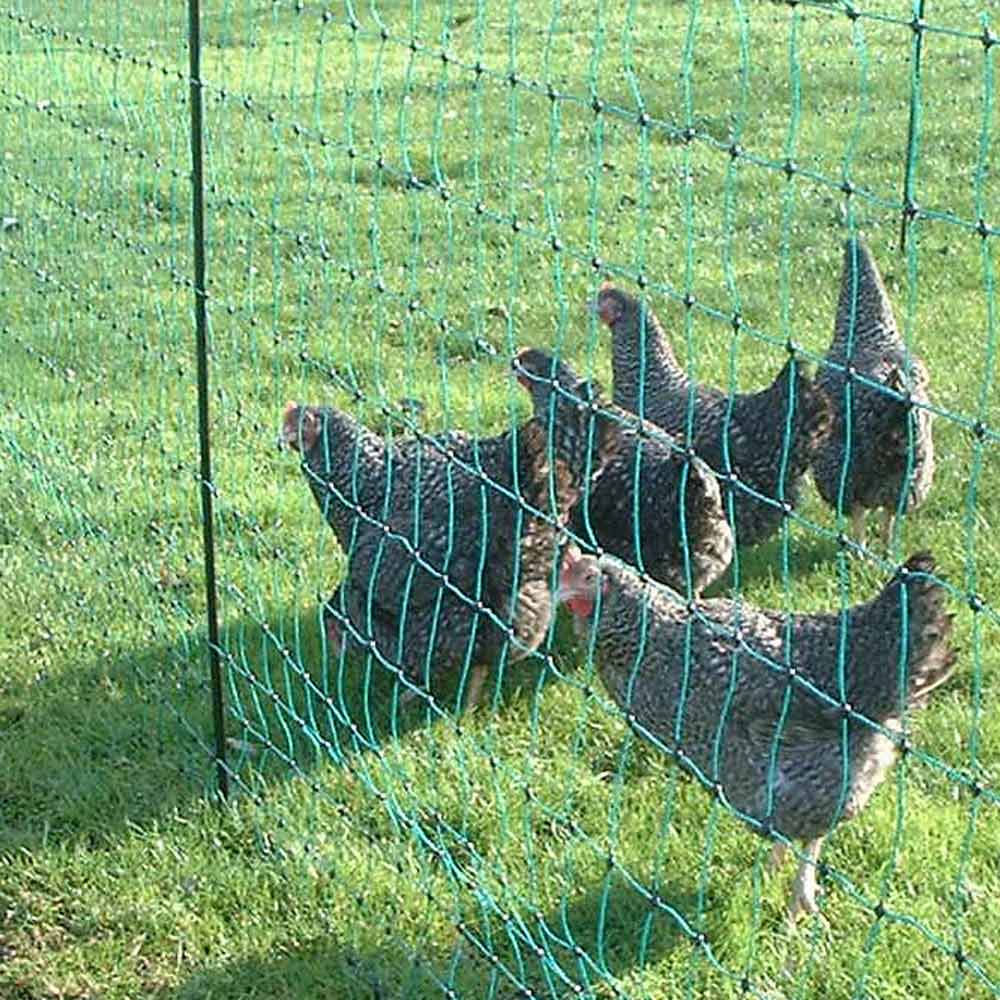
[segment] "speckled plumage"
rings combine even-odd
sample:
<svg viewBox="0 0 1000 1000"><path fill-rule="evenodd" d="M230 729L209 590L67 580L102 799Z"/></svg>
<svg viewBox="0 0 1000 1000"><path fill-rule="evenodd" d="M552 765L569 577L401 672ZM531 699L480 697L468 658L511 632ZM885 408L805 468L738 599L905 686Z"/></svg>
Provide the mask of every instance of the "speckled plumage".
<svg viewBox="0 0 1000 1000"><path fill-rule="evenodd" d="M602 399L594 383L582 383L567 364L555 361L559 381L591 386L593 402L601 407L597 419L619 438L599 477L572 511L569 527L581 539L634 565L640 565L650 576L686 592L689 572L692 592L699 593L720 576L731 563L734 539L724 512L718 480L705 463L690 455L664 431L650 424L642 430L636 415Z"/></svg>
<svg viewBox="0 0 1000 1000"><path fill-rule="evenodd" d="M935 467L930 412L855 379L850 417L846 397L847 375L843 368L849 366L867 379L886 386L918 403L929 403L929 374L921 359L906 350L896 325L891 304L872 252L860 238L845 244L839 299L833 339L817 379L832 401L834 413L833 432L814 458L813 467L818 490L828 505L838 508L845 460L847 465L843 496L843 511L850 516L865 509L883 508L890 517L900 509L908 512L923 502L931 487ZM847 446L847 427L851 429L849 450Z"/></svg>
<svg viewBox="0 0 1000 1000"><path fill-rule="evenodd" d="M347 576L325 608L329 636L336 642L352 637L349 629L340 628L345 616L361 635L373 639L381 655L418 684L444 668L492 663L509 642L508 660L522 659L544 639L553 611L552 585L561 529L549 520L527 514L519 500L564 521L581 488L587 468L589 411L559 398L550 442L547 413L540 413L513 431L483 440L457 436L446 441L443 451L431 441L408 440L391 445L331 408L287 408L283 438L304 452L303 468L313 493L349 557ZM355 501L377 524L355 514L336 498L338 493ZM602 460L603 434L597 428L593 470Z"/></svg>
<svg viewBox="0 0 1000 1000"><path fill-rule="evenodd" d="M774 501L786 501L793 509L799 501L801 486L815 452L831 429L831 410L827 397L791 357L770 387L760 392L730 396L717 388L693 384L678 363L666 335L651 309L620 289L606 283L598 297L597 312L612 331L612 355L614 378L614 402L630 411L640 413L682 441L687 441L688 413L693 393L692 441L698 456L725 478L734 469L743 485ZM728 493L734 498L734 523L737 545L752 545L764 541L778 530L785 514L780 503L768 503L739 488L730 488L723 478L723 504L728 512ZM789 427L788 412L794 399ZM724 445L728 439L728 463Z"/></svg>
<svg viewBox="0 0 1000 1000"><path fill-rule="evenodd" d="M664 744L687 769L700 773L703 781L720 786L726 801L740 812L788 838L812 842L816 847L834 824L854 816L864 807L894 758L896 746L888 736L852 715L847 715L848 751L846 766L842 755L843 703L890 732L901 730L899 683L900 660L905 658L907 682L903 700L910 709L922 706L930 692L950 677L956 657L949 643L953 617L944 610L946 590L927 576L935 569L931 556L919 553L875 598L849 610L844 665L845 699L839 695L838 658L841 614L788 614L721 599L699 601L692 611L677 594L642 581L633 570L611 560L567 555L561 577L560 596L578 617L577 629L586 635L595 628L595 665L617 705L632 716L637 731ZM790 682L789 666L796 672L771 779L771 756ZM810 692L805 682L826 693L833 704ZM601 598L595 624L594 597L600 587Z"/></svg>

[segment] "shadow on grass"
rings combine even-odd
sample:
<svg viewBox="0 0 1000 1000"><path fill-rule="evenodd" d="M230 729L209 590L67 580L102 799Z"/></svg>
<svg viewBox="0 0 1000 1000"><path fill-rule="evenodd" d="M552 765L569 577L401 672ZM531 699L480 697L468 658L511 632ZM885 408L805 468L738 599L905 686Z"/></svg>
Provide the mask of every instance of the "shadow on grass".
<svg viewBox="0 0 1000 1000"><path fill-rule="evenodd" d="M0 814L0 852L75 839L95 848L105 844L128 824L142 825L175 812L196 797L217 794L211 692L203 631L195 628L175 644L133 649L109 645L100 658L70 676L48 677L42 670L20 697L8 699L0 723ZM347 766L356 755L405 738L409 732L446 722L456 703L459 677L449 674L434 683L435 710L423 694L406 707L399 704L403 689L378 662L325 660L315 612L296 610L269 609L226 625L222 637L225 659L225 728L229 766L238 777L245 769L271 782L307 772L321 762ZM503 711L505 704L534 696L542 661L535 657L506 669L491 711ZM499 674L492 672L488 692L495 693ZM551 671L540 682L551 682Z"/></svg>
<svg viewBox="0 0 1000 1000"><path fill-rule="evenodd" d="M798 577L807 575L822 566L835 567L838 548L835 540L810 532L797 532L789 545L789 573L793 581ZM775 569L782 566L782 540L776 537L758 546L742 548L739 553L741 587L745 588L755 583L766 582L774 577ZM732 586L732 567L721 579L722 587L716 584L710 596L720 596Z"/></svg>
<svg viewBox="0 0 1000 1000"><path fill-rule="evenodd" d="M255 772L265 777L287 770L293 763L298 769L323 762L347 765L355 754L382 749L387 743L404 739L411 731L461 720L465 696L461 669L455 668L432 677L430 690L415 691L400 681L396 669L373 654L340 658L325 650L315 616L311 613L286 618L284 634L279 634L262 620L246 622L227 630L228 680L226 695L230 716L226 726L233 768L238 771L245 760L252 757ZM491 669L483 693L480 711L500 711L513 701L533 697L536 690L554 679L539 653L518 662ZM554 652L564 645L565 622L556 631ZM391 661L391 651L382 651Z"/></svg>
<svg viewBox="0 0 1000 1000"><path fill-rule="evenodd" d="M469 998L488 997L505 1000L526 996L610 996L615 981L654 965L679 948L690 947L690 937L668 911L654 910L644 896L618 876L594 884L544 914L523 912L462 914L461 926L446 945L408 941L391 914L380 914L384 927L371 920L361 926L331 928L330 937L292 945L284 954L269 954L199 971L180 987L157 995L159 1000L193 1000L197 998L300 998L335 997L339 1000L414 1000L452 995ZM697 898L689 887L671 883L659 887L660 898L685 921L693 924ZM348 935L367 937L378 944L353 946L342 940Z"/></svg>

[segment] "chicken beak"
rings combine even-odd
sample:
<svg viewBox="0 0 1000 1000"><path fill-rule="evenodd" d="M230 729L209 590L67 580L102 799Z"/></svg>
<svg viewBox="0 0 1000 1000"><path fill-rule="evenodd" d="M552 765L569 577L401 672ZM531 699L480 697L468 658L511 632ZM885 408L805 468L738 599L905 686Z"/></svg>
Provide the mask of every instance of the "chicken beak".
<svg viewBox="0 0 1000 1000"><path fill-rule="evenodd" d="M276 445L279 451L287 450L299 450L299 429L298 404L290 400L284 407L283 414L282 428L277 437Z"/></svg>
<svg viewBox="0 0 1000 1000"><path fill-rule="evenodd" d="M279 451L291 450L292 451L297 450L297 435L294 437L290 436L288 429L283 429L278 435L276 439L276 446Z"/></svg>
<svg viewBox="0 0 1000 1000"><path fill-rule="evenodd" d="M582 595L575 577L574 570L578 561L582 555L581 551L576 545L571 543L565 549L560 566L559 579L555 594L555 598L558 603L565 603Z"/></svg>

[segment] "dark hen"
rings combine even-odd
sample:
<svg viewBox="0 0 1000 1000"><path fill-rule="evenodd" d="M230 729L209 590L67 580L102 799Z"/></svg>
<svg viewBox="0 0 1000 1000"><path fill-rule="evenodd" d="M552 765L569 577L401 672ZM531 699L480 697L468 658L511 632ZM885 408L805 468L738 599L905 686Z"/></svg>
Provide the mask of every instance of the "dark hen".
<svg viewBox="0 0 1000 1000"><path fill-rule="evenodd" d="M593 628L595 663L614 700L644 738L654 738L710 788L714 788L759 832L807 842L795 883L790 915L816 909L815 866L823 840L836 823L854 817L866 804L893 761L902 724L900 708L916 709L953 673L955 657L950 641L953 617L945 611L946 589L932 578L934 560L927 554L914 555L876 598L847 611L846 628L842 614L789 614L722 599L700 601L692 608L670 590L643 582L631 569L606 558L599 561L569 549L564 556L559 597L577 617L577 630L589 636ZM843 660L843 692L838 669Z"/></svg>
<svg viewBox="0 0 1000 1000"><path fill-rule="evenodd" d="M873 256L863 241L854 238L845 245L840 291L833 340L817 380L830 397L834 411L833 432L812 460L818 490L827 503L851 517L854 536L861 541L865 510L883 509L882 542L890 542L896 512L913 510L927 498L934 476L934 457L929 400L929 374L921 359L908 351L899 334L888 295ZM848 368L863 378L848 378Z"/></svg>
<svg viewBox="0 0 1000 1000"><path fill-rule="evenodd" d="M733 547L732 533L723 511L718 480L705 463L689 455L683 447L662 430L648 423L643 428L635 415L601 399L597 385L582 381L566 363L554 359L542 350L521 352L535 370L551 373L547 380L529 379L528 390L539 397L533 402L537 413L551 396L550 385L552 378L568 392L575 386L589 387L599 426L611 425L618 439L614 450L602 468L601 475L572 510L569 527L582 540L638 566L654 578L686 592L688 576L695 595L721 575L731 562Z"/></svg>
<svg viewBox="0 0 1000 1000"><path fill-rule="evenodd" d="M615 403L650 420L684 442L688 440L688 414L693 402L691 440L698 456L724 478L724 506L728 514L731 494L736 544L743 546L761 543L778 530L786 511L799 503L802 484L816 450L831 430L831 411L827 396L803 372L801 363L791 357L770 387L759 392L731 397L717 388L693 384L677 361L665 333L651 309L617 287L605 283L595 304L598 315L611 329ZM747 489L728 485L733 472Z"/></svg>
<svg viewBox="0 0 1000 1000"><path fill-rule="evenodd" d="M588 475L597 474L609 436L601 426L590 431L590 409L558 393L551 427L547 409L512 431L487 439L458 438L443 445L428 438L389 444L332 408L288 406L282 439L303 453L303 469L319 505L349 557L346 577L325 610L328 636L337 644L346 639L358 648L372 640L382 658L401 669L412 684L420 685L447 668L471 669L467 702L477 703L486 669L505 652L508 662L527 656L543 641L553 613L552 591L561 529Z"/></svg>

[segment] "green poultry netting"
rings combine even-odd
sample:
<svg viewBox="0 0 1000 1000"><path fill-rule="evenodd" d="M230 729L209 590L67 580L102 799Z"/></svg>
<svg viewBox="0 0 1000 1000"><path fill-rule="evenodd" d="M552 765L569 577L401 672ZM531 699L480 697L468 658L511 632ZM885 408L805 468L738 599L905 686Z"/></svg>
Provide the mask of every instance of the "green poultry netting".
<svg viewBox="0 0 1000 1000"><path fill-rule="evenodd" d="M193 234L188 10L175 3L20 2L3 8L0 149L3 502L1 799L7 819L0 845L13 898L0 937L29 941L34 891L56 898L62 930L5 952L9 995L308 997L871 997L1000 995L1000 718L994 709L1000 690L1000 390L997 386L995 37L985 3L537 0L346 4L204 0L199 17L203 115L207 418L223 728L216 733L207 642ZM771 841L752 832L711 776L677 767L677 747L628 716L599 679L593 647L561 612L531 656L492 663L479 707L463 711L473 657L426 685L401 669L398 646L375 644L332 602L333 616L361 647L341 656L325 630L323 606L345 574L348 560L316 505L295 453L275 447L288 402L335 406L393 442L419 437L429 455L524 424L530 398L509 372L518 349L545 348L612 393L611 338L593 304L606 280L653 307L689 376L731 394L765 388L791 357L807 371L822 364L834 328L845 240L862 233L879 265L904 343L929 368L937 463L928 500L900 516L887 545L872 530L854 545L848 511L833 511L811 486L766 542L741 546L707 595L795 613L837 612L874 597L912 552L932 550L955 622L956 673L905 726L905 751L860 816L833 829L820 854L820 913L787 928L784 917L793 867L767 872ZM160 885L156 859L131 877L118 853L136 838L151 841L174 907L159 918L136 885ZM120 880L97 901L71 872L83 851ZM471 520L444 501L449 551L477 551ZM505 489L522 513L558 519L550 502L531 509L473 457L483 499ZM420 541L386 531L379 558L421 566ZM220 795L220 773L229 793L220 814L197 806ZM360 507L350 488L326 502ZM481 591L456 594L478 615ZM492 568L478 554L477 588ZM357 451L352 490L366 474Z"/></svg>

